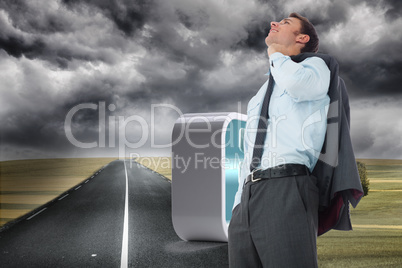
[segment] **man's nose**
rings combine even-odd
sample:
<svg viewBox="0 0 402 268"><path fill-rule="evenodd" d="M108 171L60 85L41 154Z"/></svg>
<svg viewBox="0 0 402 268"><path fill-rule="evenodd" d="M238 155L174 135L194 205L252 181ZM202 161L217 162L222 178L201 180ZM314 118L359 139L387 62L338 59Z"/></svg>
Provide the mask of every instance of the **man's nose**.
<svg viewBox="0 0 402 268"><path fill-rule="evenodd" d="M278 22L272 21L271 23L271 27L277 27L279 25Z"/></svg>

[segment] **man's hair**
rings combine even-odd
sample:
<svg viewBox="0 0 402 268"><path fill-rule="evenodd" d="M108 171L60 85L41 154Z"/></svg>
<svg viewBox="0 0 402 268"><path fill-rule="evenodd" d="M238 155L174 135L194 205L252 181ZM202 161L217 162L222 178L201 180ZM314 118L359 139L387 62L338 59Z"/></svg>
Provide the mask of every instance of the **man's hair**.
<svg viewBox="0 0 402 268"><path fill-rule="evenodd" d="M316 53L318 51L319 43L319 39L315 29L313 25L307 18L302 16L299 14L294 12L289 15L289 17L298 18L301 22L301 28L299 33L309 35L310 39L301 50L301 53L306 52L312 52Z"/></svg>

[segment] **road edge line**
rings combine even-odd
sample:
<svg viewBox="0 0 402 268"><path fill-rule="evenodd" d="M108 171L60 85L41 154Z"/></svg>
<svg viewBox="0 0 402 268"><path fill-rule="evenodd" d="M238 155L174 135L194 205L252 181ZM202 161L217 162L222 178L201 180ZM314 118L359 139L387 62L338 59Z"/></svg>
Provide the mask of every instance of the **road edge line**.
<svg viewBox="0 0 402 268"><path fill-rule="evenodd" d="M128 266L128 178L126 165L126 161L124 159L123 161L125 172L126 186L125 201L124 220L123 231L122 246L121 257L121 268L127 268Z"/></svg>

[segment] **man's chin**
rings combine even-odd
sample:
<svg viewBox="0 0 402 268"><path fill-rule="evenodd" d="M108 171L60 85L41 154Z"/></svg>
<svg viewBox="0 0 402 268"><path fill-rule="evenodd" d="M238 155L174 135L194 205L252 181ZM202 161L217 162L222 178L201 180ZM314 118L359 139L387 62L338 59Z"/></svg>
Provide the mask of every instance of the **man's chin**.
<svg viewBox="0 0 402 268"><path fill-rule="evenodd" d="M271 43L272 45L272 42L269 37L268 35L265 39L265 43L268 47Z"/></svg>

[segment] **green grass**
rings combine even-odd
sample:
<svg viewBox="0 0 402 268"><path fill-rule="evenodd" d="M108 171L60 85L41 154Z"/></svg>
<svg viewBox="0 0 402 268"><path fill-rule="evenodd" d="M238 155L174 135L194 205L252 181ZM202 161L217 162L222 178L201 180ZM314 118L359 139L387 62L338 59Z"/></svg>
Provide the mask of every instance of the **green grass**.
<svg viewBox="0 0 402 268"><path fill-rule="evenodd" d="M319 267L360 267L364 268L400 267L402 266L402 230L365 229L357 228L353 231L344 232L340 231L331 231L318 238L318 261Z"/></svg>
<svg viewBox="0 0 402 268"><path fill-rule="evenodd" d="M354 227L354 231L340 231L332 230L317 239L319 267L362 267L366 268L376 267L380 268L385 267L402 267L402 191L386 191L389 190L402 190L402 160L358 159L366 164L367 171L370 182L370 190L368 195L362 199L356 209L351 208L351 217ZM374 180L382 180L377 182ZM394 182L397 180L401 182Z"/></svg>
<svg viewBox="0 0 402 268"><path fill-rule="evenodd" d="M352 223L357 224L368 224L391 225L402 225L402 192L369 192L368 196L364 197L359 204L356 209L351 209ZM402 184L400 188L402 188Z"/></svg>

